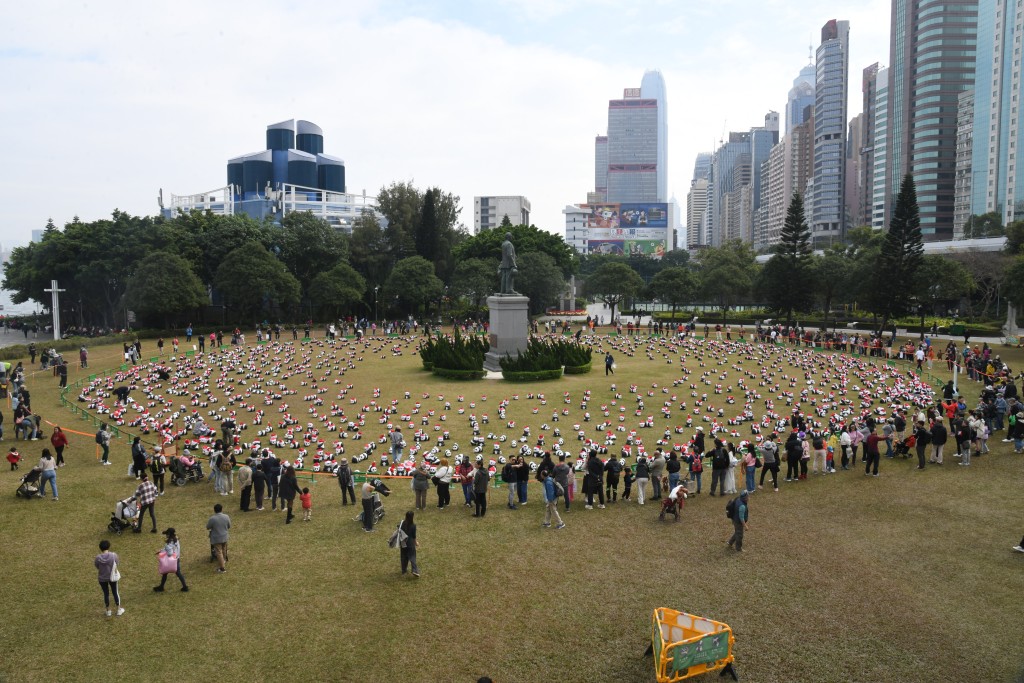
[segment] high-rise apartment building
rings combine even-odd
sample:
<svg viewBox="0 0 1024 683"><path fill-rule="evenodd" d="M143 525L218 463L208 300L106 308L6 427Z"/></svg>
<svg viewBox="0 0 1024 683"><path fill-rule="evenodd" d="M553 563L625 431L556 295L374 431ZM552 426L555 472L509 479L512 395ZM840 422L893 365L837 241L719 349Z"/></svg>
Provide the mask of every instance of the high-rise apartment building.
<svg viewBox="0 0 1024 683"><path fill-rule="evenodd" d="M846 166L844 195L846 203L846 226L851 227L856 227L862 224L860 220L862 210L861 167L863 158L861 152L863 146L862 142L863 112L854 117L849 122L846 145Z"/></svg>
<svg viewBox="0 0 1024 683"><path fill-rule="evenodd" d="M725 198L733 192L735 177L734 170L739 158L744 154L749 161L751 132L730 132L728 140L723 142L713 155L711 169L707 211L709 237L705 244L712 246L721 246L724 240L728 239L727 235L738 232L738 227L734 228L730 225L729 220L731 213Z"/></svg>
<svg viewBox="0 0 1024 683"><path fill-rule="evenodd" d="M975 75L971 179L972 178L970 214L998 213L1006 224L1024 217L1024 171L1017 156L1020 148L1024 111L1021 107L1024 89L1021 43L1024 32L1024 8L1011 0L980 0L978 4L977 31L977 65Z"/></svg>
<svg viewBox="0 0 1024 683"><path fill-rule="evenodd" d="M787 104L785 112L785 135L789 134L794 127L804 122L804 114L808 106L813 107L815 100L816 67L812 62L802 68L798 76L793 82L793 86L788 93Z"/></svg>
<svg viewBox="0 0 1024 683"><path fill-rule="evenodd" d="M562 212L565 217L565 240L577 253L586 254L588 245L589 232L587 223L590 210L576 205L567 205Z"/></svg>
<svg viewBox="0 0 1024 683"><path fill-rule="evenodd" d="M498 227L507 215L512 225L530 225L530 218L531 204L525 196L476 196L474 200L474 233L478 234L482 231Z"/></svg>
<svg viewBox="0 0 1024 683"><path fill-rule="evenodd" d="M640 88L626 88L621 99L609 100L607 135L595 138L595 192L602 201L617 203L628 202L667 202L667 101L664 80L659 71L649 71L644 74Z"/></svg>
<svg viewBox="0 0 1024 683"><path fill-rule="evenodd" d="M889 105L888 101L889 87L889 68L880 68L876 76L876 85L874 115L872 176L871 189L871 207L870 224L874 230L880 230L886 227L886 209L888 202L886 183L888 152L887 146Z"/></svg>
<svg viewBox="0 0 1024 683"><path fill-rule="evenodd" d="M953 235L956 153L956 118L959 94L973 87L975 76L975 58L978 36L978 0L958 0L956 4L933 0L893 0L890 42L886 182L886 226L890 220L894 202L904 175L911 173L916 188L923 239L927 241L951 239ZM989 61L982 69L992 71L993 62ZM1020 45L1011 42L1009 55ZM992 3L1010 7L1011 2ZM987 98L976 98L976 105Z"/></svg>
<svg viewBox="0 0 1024 683"><path fill-rule="evenodd" d="M859 212L853 216L854 225L859 226L870 225L872 220L874 158L874 138L879 66L877 62L862 70L862 92L863 98L860 131L858 198Z"/></svg>
<svg viewBox="0 0 1024 683"><path fill-rule="evenodd" d="M971 200L973 177L972 168L975 90L969 90L960 94L958 103L957 126L954 207L954 238L962 238L964 226L971 214Z"/></svg>
<svg viewBox="0 0 1024 683"><path fill-rule="evenodd" d="M704 223L708 196L708 179L705 177L694 180L687 196L687 228L686 249L691 250L704 246L702 227Z"/></svg>
<svg viewBox="0 0 1024 683"><path fill-rule="evenodd" d="M690 189L687 195L686 242L686 249L693 250L706 244L703 228L708 204L709 178L711 171L712 153L699 153L696 159Z"/></svg>
<svg viewBox="0 0 1024 683"><path fill-rule="evenodd" d="M846 151L848 91L849 21L830 20L821 29L821 43L816 52L816 75L814 121L814 170L810 226L813 247L819 248L844 239L847 213L845 195Z"/></svg>

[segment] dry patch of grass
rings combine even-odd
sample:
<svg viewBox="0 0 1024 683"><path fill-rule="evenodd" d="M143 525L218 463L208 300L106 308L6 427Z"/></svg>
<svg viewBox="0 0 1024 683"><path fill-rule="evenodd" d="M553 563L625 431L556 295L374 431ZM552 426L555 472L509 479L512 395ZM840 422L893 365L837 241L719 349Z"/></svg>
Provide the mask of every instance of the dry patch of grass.
<svg viewBox="0 0 1024 683"><path fill-rule="evenodd" d="M602 511L573 506L563 531L543 530L539 490L532 484L528 506L507 511L504 490L493 490L487 517L474 520L453 488L453 507L440 512L432 505L419 515L421 580L399 576L398 554L384 540L414 499L406 484L395 484L382 528L374 535L361 532L352 507L342 507L335 480L323 477L314 486L314 520L285 526L282 512L238 512L237 499L214 496L206 483L172 488L156 503L159 527L176 526L184 547L183 570L193 590L182 595L171 576L167 593L155 595L157 536L146 533L112 538L122 558L124 617L105 620L92 561L115 501L135 489L124 473L129 457L126 442L115 444L111 468L95 465L92 437L76 437L59 477L61 502L15 500L16 473L0 472L4 540L0 677L10 681L148 679L432 681L468 681L486 673L498 681L651 681L653 666L640 656L648 643L651 610L662 605L712 617L735 628L737 668L746 681L930 681L967 672L973 680L1012 680L1021 671L1019 618L1024 558L1008 550L1020 538L1023 507L1018 492L1023 459L994 438L992 455L975 460L968 471L952 464L918 473L909 460L883 460L881 478L866 478L856 469L753 495L745 552L738 556L724 547L731 530L721 498L691 498L679 523L657 521L657 507L620 502ZM342 379L362 405L378 387L382 397L439 409L437 395L491 416L483 431L510 432L497 417L497 403L516 394L507 417L537 434L542 421L561 428L570 446L583 390L591 390L590 412L612 400L611 381L623 392L628 424L635 424L628 384L669 386L680 373L680 359L616 352L619 370L613 379L597 373L534 386L483 382L450 384L423 373L408 347L398 358L370 343ZM226 501L233 520L230 573L218 577L208 561L205 522L214 503ZM77 419L59 408L55 378L42 372L32 379L33 401L44 418L75 429ZM667 423L658 413L662 393L646 400L659 427L639 432L651 445ZM466 418L452 414L446 425L464 448L470 439ZM120 348L92 349L93 367L114 366ZM533 416L529 392L544 392L549 404ZM550 411L566 406L573 415L551 424ZM305 422L302 389L290 402ZM44 441L27 448L30 466ZM689 389L670 390L689 403ZM379 428L370 414L368 438ZM677 409L668 425L682 422Z"/></svg>

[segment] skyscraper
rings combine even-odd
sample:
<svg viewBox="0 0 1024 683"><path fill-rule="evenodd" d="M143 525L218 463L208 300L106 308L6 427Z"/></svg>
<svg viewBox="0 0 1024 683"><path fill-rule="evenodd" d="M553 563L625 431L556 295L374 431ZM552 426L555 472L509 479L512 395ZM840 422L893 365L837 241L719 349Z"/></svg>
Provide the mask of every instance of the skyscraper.
<svg viewBox="0 0 1024 683"><path fill-rule="evenodd" d="M886 227L886 210L888 203L888 197L886 189L886 180L888 153L887 141L888 133L888 120L889 68L880 68L876 76L875 106L872 157L871 209L870 224L875 231Z"/></svg>
<svg viewBox="0 0 1024 683"><path fill-rule="evenodd" d="M845 191L848 88L849 21L830 20L821 29L821 43L816 52L816 75L814 121L814 162L813 193L811 205L811 235L814 247L822 247L845 237L846 213Z"/></svg>
<svg viewBox="0 0 1024 683"><path fill-rule="evenodd" d="M855 226L871 225L873 193L874 155L874 138L879 66L877 62L862 70L862 91L863 97L861 127L859 132L860 136L859 160L858 201L859 212L853 217Z"/></svg>
<svg viewBox="0 0 1024 683"><path fill-rule="evenodd" d="M615 203L626 202L667 202L667 102L663 77L658 71L649 71L644 74L640 88L625 88L622 99L609 100L607 136L598 136L595 140L595 192L601 200Z"/></svg>
<svg viewBox="0 0 1024 683"><path fill-rule="evenodd" d="M709 176L709 190L707 208L707 241L703 243L709 246L720 246L728 235L739 233L739 227L730 226L729 219L735 214L731 212L726 199L735 188L734 184L736 177L734 170L741 156L746 155L749 164L751 133L747 132L730 132L728 141L724 141L714 153L712 159L711 172Z"/></svg>
<svg viewBox="0 0 1024 683"><path fill-rule="evenodd" d="M895 196L905 174L911 173L916 187L922 235L925 241L951 239L953 235L956 151L956 117L959 94L973 87L975 76L975 58L978 35L978 0L963 0L953 4L931 0L893 0L889 68L886 195L885 226L890 221ZM975 115L975 120L990 124L987 108L983 116ZM986 73L993 73L993 61L981 64ZM987 4L1010 7L1012 3L987 0ZM1020 44L1009 42L1007 56ZM1010 22L1006 22L1007 36L1011 36ZM989 139L988 129L982 139Z"/></svg>
<svg viewBox="0 0 1024 683"><path fill-rule="evenodd" d="M971 202L973 178L973 168L972 164L975 90L962 92L959 97L957 121L956 159L954 206L954 238L962 238L964 226L971 214ZM978 78L975 82L981 82L984 78Z"/></svg>
<svg viewBox="0 0 1024 683"><path fill-rule="evenodd" d="M788 135L794 127L804 122L803 116L806 108L814 105L815 94L816 69L814 63L809 63L801 69L798 76L793 82L793 87L789 90L785 115L785 134Z"/></svg>
<svg viewBox="0 0 1024 683"><path fill-rule="evenodd" d="M970 213L977 215L992 212L1000 213L1005 225L1024 216L1024 169L1017 158L1024 112L1020 106L1024 91L1022 76L1021 36L1024 25L1024 9L1009 0L979 0L977 21L977 62L974 96Z"/></svg>
<svg viewBox="0 0 1024 683"><path fill-rule="evenodd" d="M691 250L705 245L703 229L708 201L709 176L711 172L712 153L699 153L695 159L694 172L687 198L687 212L686 227L687 233L686 248Z"/></svg>

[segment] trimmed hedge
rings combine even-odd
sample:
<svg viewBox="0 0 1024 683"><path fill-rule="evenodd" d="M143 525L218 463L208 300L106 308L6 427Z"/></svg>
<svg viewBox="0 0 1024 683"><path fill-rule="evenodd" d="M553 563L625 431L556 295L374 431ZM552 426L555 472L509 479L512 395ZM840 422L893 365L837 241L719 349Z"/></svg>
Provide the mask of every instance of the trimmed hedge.
<svg viewBox="0 0 1024 683"><path fill-rule="evenodd" d="M473 370L451 369L439 368L435 367L432 371L434 375L448 379L459 380L479 380L486 376L486 370Z"/></svg>
<svg viewBox="0 0 1024 683"><path fill-rule="evenodd" d="M502 375L505 380L517 382L527 382L557 379L561 378L562 374L562 368L551 370L523 371L513 371L503 370Z"/></svg>
<svg viewBox="0 0 1024 683"><path fill-rule="evenodd" d="M564 366L564 375L578 375L590 373L592 369L592 363L588 363L580 366Z"/></svg>
<svg viewBox="0 0 1024 683"><path fill-rule="evenodd" d="M423 369L426 371L431 371L433 368L433 362L424 359L422 362Z"/></svg>

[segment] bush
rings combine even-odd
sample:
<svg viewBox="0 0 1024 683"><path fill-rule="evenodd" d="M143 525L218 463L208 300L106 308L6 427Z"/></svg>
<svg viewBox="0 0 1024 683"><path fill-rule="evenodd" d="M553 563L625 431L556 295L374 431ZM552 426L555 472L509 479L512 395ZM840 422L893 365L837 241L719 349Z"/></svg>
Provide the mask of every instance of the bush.
<svg viewBox="0 0 1024 683"><path fill-rule="evenodd" d="M564 368L564 375L576 375L585 374L589 373L592 369L592 363L588 363L581 366L574 366L566 365Z"/></svg>
<svg viewBox="0 0 1024 683"><path fill-rule="evenodd" d="M528 341L527 347L524 352L519 352L514 359L508 354L499 361L503 372L530 372L558 370L560 376L563 363L562 363L558 352L550 342L531 337Z"/></svg>
<svg viewBox="0 0 1024 683"><path fill-rule="evenodd" d="M503 370L502 375L505 380L517 382L528 382L544 380L559 379L562 375L562 369L558 368L559 369L534 371L509 371Z"/></svg>
<svg viewBox="0 0 1024 683"><path fill-rule="evenodd" d="M580 367L590 365L592 358L592 349L589 345L585 345L570 339L560 338L549 341L549 343L557 354L560 364L567 367Z"/></svg>
<svg viewBox="0 0 1024 683"><path fill-rule="evenodd" d="M452 337L438 333L436 337L430 338L420 346L421 360L425 369L430 369L437 375L454 379L465 378L476 378L484 376L483 369L484 356L490 347L486 338L476 335L463 337L457 327Z"/></svg>

